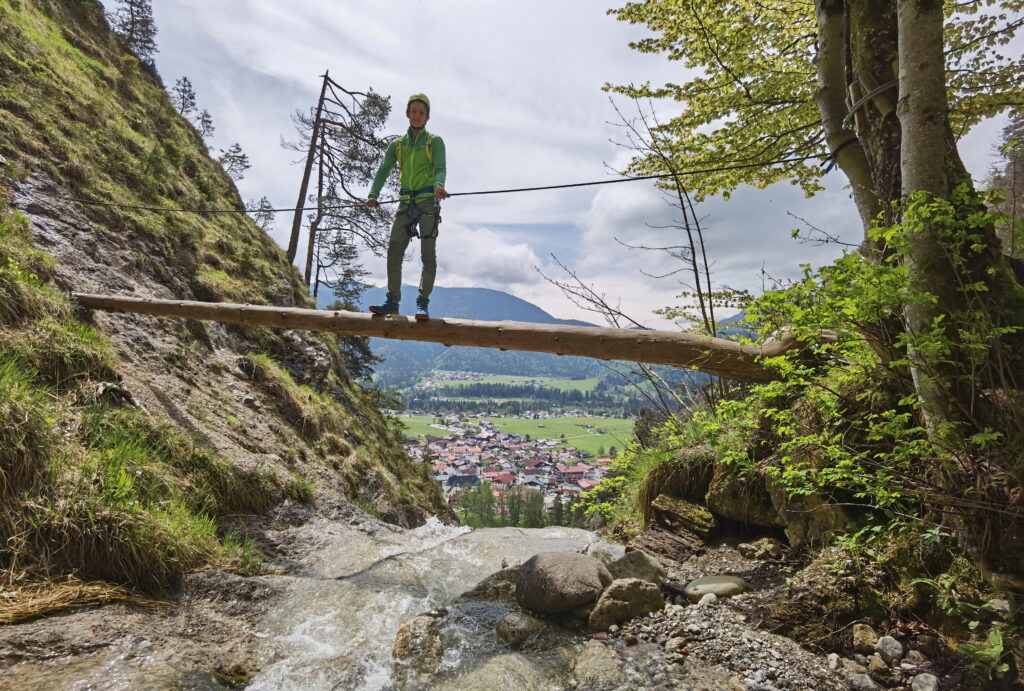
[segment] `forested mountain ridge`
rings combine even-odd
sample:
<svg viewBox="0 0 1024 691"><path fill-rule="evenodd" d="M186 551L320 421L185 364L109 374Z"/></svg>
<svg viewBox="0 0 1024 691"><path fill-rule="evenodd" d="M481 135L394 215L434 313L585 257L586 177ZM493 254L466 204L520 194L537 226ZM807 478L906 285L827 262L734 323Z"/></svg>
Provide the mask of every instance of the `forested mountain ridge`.
<svg viewBox="0 0 1024 691"><path fill-rule="evenodd" d="M261 517L283 503L339 508L349 499L395 522L413 526L430 513L449 514L436 485L409 458L372 399L350 381L333 340L319 335L81 311L65 295L71 291L310 307L298 276L275 243L248 218L231 177L211 156L198 130L172 103L152 65L127 51L125 40L112 34L102 7L95 1L34 0L0 4L0 392L0 529L21 539L0 545L0 563L29 580L74 573L157 593L175 584L185 572L204 567L259 569L243 516ZM234 209L240 213L163 213L145 208Z"/></svg>

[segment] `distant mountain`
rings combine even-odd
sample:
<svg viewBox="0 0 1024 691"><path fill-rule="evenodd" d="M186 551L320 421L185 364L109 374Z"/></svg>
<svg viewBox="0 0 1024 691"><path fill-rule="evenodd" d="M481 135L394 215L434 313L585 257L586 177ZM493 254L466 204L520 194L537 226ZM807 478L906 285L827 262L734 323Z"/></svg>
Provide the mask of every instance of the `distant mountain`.
<svg viewBox="0 0 1024 691"><path fill-rule="evenodd" d="M376 366L377 382L382 388L403 388L410 385L423 374L434 369L472 371L488 373L580 379L598 376L606 372L598 360L573 356L498 350L463 346L446 347L442 344L374 338L370 340L373 352L386 360ZM557 319L532 303L501 291L482 288L456 288L436 287L431 295L430 316L493 321L505 320L580 326L595 326L584 321ZM401 305L404 313L410 314L414 311L418 288L403 284ZM369 305L384 302L385 288L371 288L364 294L360 307L367 311ZM318 298L318 307L324 308L335 300L328 290Z"/></svg>
<svg viewBox="0 0 1024 691"><path fill-rule="evenodd" d="M595 326L590 323L577 320L557 319L532 303L501 291L482 288L461 288L435 287L431 295L430 312L432 316L437 317L499 321L506 320L584 326ZM385 299L386 288L373 286L365 292L360 304L361 309L368 310L369 305L382 303ZM418 294L418 287L403 284L401 303L404 313L412 314ZM334 298L321 296L318 301L321 308L332 302Z"/></svg>

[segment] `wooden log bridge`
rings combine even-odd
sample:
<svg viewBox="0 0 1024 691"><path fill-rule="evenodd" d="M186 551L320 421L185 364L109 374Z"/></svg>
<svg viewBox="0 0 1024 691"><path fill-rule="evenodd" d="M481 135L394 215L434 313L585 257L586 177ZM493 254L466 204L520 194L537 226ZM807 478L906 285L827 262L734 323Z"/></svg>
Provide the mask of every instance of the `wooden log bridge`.
<svg viewBox="0 0 1024 691"><path fill-rule="evenodd" d="M622 360L684 367L735 380L757 382L772 381L778 377L760 363L760 358L776 356L803 345L788 333L759 347L690 333L572 326L509 321L495 322L442 318L419 321L404 316L388 317L345 311L333 311L228 303L214 303L73 293L72 297L82 305L94 309L256 326L328 332L405 340L436 342L448 346L459 345L582 356L606 360Z"/></svg>

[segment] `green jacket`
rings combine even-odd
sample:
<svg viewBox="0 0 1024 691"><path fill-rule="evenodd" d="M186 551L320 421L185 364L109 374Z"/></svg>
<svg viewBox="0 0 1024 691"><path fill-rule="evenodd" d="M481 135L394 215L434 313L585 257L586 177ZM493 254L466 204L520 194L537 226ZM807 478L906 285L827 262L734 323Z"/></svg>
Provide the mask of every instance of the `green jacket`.
<svg viewBox="0 0 1024 691"><path fill-rule="evenodd" d="M401 151L402 159L400 167L400 187L409 190L418 190L428 187L444 186L446 175L445 145L440 136L434 135L431 144L432 164L428 159L426 150L427 132L424 128L417 137L414 143L407 132L402 138ZM390 143L376 174L368 197L376 200L396 163L396 139ZM408 199L409 195L405 194L401 199Z"/></svg>

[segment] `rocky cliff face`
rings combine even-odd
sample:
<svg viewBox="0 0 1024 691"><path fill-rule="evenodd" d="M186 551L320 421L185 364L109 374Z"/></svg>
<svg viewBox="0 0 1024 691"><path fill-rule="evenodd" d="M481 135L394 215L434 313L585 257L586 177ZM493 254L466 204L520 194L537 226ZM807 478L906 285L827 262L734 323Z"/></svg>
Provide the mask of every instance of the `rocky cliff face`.
<svg viewBox="0 0 1024 691"><path fill-rule="evenodd" d="M35 576L75 573L147 589L166 588L189 569L214 564L244 569L253 551L245 527L275 508L297 502L328 508L351 502L394 523L416 526L432 513L451 518L435 482L403 452L397 430L377 410L374 399L349 380L335 343L324 335L81 311L66 298L69 291L310 307L297 274L280 249L242 213L164 213L152 207L243 210L236 188L209 153L198 133L172 106L158 76L122 48L95 1L24 0L0 5L0 370L0 496L5 536L0 561Z"/></svg>

